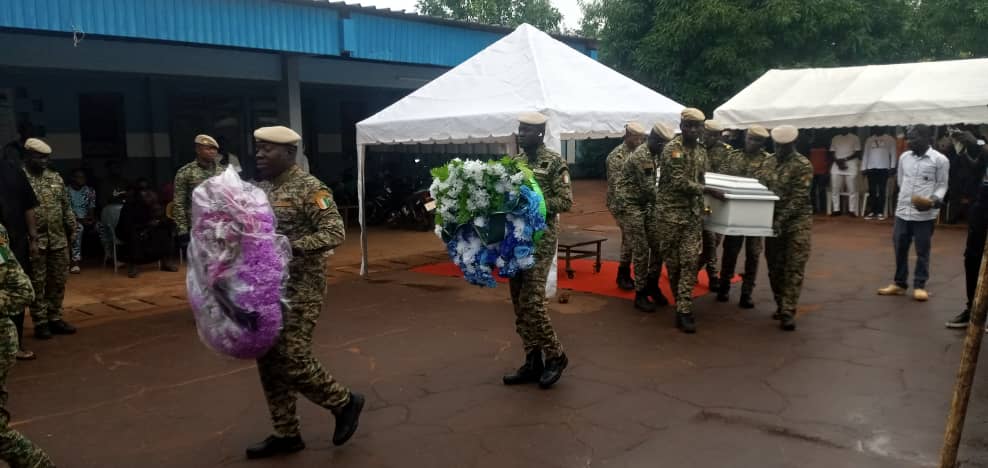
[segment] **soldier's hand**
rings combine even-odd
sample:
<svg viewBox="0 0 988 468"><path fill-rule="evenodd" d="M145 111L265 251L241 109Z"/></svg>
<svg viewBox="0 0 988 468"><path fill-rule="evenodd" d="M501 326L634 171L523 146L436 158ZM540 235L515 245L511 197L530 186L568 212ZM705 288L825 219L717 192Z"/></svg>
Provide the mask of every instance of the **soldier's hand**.
<svg viewBox="0 0 988 468"><path fill-rule="evenodd" d="M29 252L32 257L38 256L40 251L39 249L38 242L36 237L29 237Z"/></svg>
<svg viewBox="0 0 988 468"><path fill-rule="evenodd" d="M704 192L714 198L723 201L727 199L724 192L718 189L708 188L704 188Z"/></svg>

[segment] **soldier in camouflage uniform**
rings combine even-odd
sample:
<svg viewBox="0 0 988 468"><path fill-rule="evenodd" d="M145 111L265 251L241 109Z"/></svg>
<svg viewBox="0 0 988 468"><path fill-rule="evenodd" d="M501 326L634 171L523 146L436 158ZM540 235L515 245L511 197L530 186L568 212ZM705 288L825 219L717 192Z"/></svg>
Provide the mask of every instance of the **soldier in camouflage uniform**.
<svg viewBox="0 0 988 468"><path fill-rule="evenodd" d="M67 190L61 175L47 168L51 151L50 146L40 140L32 138L25 143L25 174L41 205L35 210L38 239L38 252L31 258L32 276L35 299L29 308L35 329L34 337L40 339L50 339L53 334L74 334L76 329L62 319L62 307L69 266L69 256L68 249L75 234L75 217L71 209Z"/></svg>
<svg viewBox="0 0 988 468"><path fill-rule="evenodd" d="M362 395L352 392L333 378L312 354L312 341L314 329L322 308L325 288L325 265L327 253L344 242L345 233L343 222L331 193L325 185L313 176L304 173L294 162L300 135L285 127L263 127L254 132L257 148L256 158L257 170L263 181L260 185L267 195L277 218L277 233L287 236L293 251L293 257L289 265L289 279L285 289L282 332L279 340L271 350L257 361L261 382L268 404L275 434L247 449L247 457L253 459L294 452L304 449L296 408L296 394L301 394L314 403L331 411L337 419L332 443L341 446L356 432L365 399Z"/></svg>
<svg viewBox="0 0 988 468"><path fill-rule="evenodd" d="M718 121L710 119L704 122L704 129L703 144L707 154L707 162L706 173L721 173L721 166L728 154L733 148L723 141L723 127ZM721 234L710 231L704 229L702 237L702 250L699 265L700 269L706 269L710 291L719 291L718 272L718 263L717 250L723 238Z"/></svg>
<svg viewBox="0 0 988 468"><path fill-rule="evenodd" d="M752 297L763 247L762 237L746 236L725 236L724 241L722 264L717 301L728 302L731 285L730 281L734 275L737 259L743 243L745 250L745 260L741 294L739 306L746 309L754 308ZM764 149L770 133L763 127L754 124L746 131L744 151L731 151L721 166L721 173L729 175L757 179L764 185L775 169L774 159Z"/></svg>
<svg viewBox="0 0 988 468"><path fill-rule="evenodd" d="M687 333L695 333L696 329L692 305L692 293L697 280L696 267L701 248L704 182L706 164L706 150L699 142L705 118L703 112L693 107L682 110L680 127L682 134L666 145L659 160L659 177L657 199L659 218L657 229L660 242L660 256L665 262L669 273L670 283L674 292L677 312L675 321L677 328Z"/></svg>
<svg viewBox="0 0 988 468"><path fill-rule="evenodd" d="M572 196L568 166L559 154L545 147L544 142L547 117L538 113L527 113L519 116L518 145L525 152L515 157L525 162L531 168L544 196L547 214L547 226L534 254L535 264L531 269L519 272L510 282L510 291L516 317L516 329L522 340L526 358L525 363L513 374L505 375L502 382L506 385L513 385L537 382L541 388L547 389L557 382L568 364L568 359L548 316L545 297L547 277L555 257L559 226L558 214L568 211L572 205Z"/></svg>
<svg viewBox="0 0 988 468"><path fill-rule="evenodd" d="M781 199L775 203L773 219L773 230L776 236L766 239L765 249L771 288L778 308L774 318L780 320L780 328L787 331L796 330L795 316L804 277L805 267L811 251L812 207L809 196L813 175L812 167L807 158L797 152L794 143L798 135L797 129L791 126L781 126L774 129L771 134L777 146L774 156L777 166L767 185Z"/></svg>
<svg viewBox="0 0 988 468"><path fill-rule="evenodd" d="M645 135L644 127L636 122L630 122L626 127L624 141L611 152L606 159L606 171L608 187L606 197L606 205L617 223L621 232L621 243L620 262L616 281L619 287L624 290L631 290L635 287L631 275L631 264L633 256L633 249L628 237L628 216L624 213L625 207L615 195L617 180L620 176L624 161L643 142Z"/></svg>
<svg viewBox="0 0 988 468"><path fill-rule="evenodd" d="M19 432L9 427L10 414L6 410L8 395L5 385L7 375L15 362L15 357L18 350L18 340L16 327L11 318L19 313L29 303L35 298L30 279L21 268L9 247L9 238L5 227L0 224L0 458L14 468L46 468L55 466L47 455Z"/></svg>
<svg viewBox="0 0 988 468"><path fill-rule="evenodd" d="M660 243L657 228L659 214L656 209L656 171L658 164L658 158L667 142L675 136L674 131L660 123L655 125L648 136L646 144L641 145L626 159L620 176L617 181L616 197L625 208L629 242L633 245L635 272L635 308L647 312L653 312L656 305L668 305L668 301L659 288L659 277L661 270Z"/></svg>
<svg viewBox="0 0 988 468"><path fill-rule="evenodd" d="M195 141L196 160L185 165L178 170L175 176L172 216L177 228L177 235L180 243L187 243L190 226L190 206L192 193L197 186L207 179L223 172L225 166L219 163L218 150L219 146L215 139L208 135L197 135Z"/></svg>

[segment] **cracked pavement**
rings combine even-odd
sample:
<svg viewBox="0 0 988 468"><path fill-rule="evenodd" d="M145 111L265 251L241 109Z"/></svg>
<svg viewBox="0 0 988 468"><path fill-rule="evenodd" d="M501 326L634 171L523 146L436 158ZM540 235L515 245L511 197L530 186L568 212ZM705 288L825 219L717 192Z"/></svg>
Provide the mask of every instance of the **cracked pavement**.
<svg viewBox="0 0 988 468"><path fill-rule="evenodd" d="M315 353L333 375L368 397L359 432L345 447L331 446L332 415L306 402L298 404L308 450L280 459L247 462L243 448L269 434L267 411L253 363L220 357L200 344L187 309L85 325L78 335L30 345L41 359L16 366L9 380L11 423L46 449L60 466L75 467L638 467L935 467L961 348L962 333L943 329L943 322L963 307L961 256L965 230L939 229L934 238L930 303L876 296L873 290L886 284L892 271L891 225L847 220L820 220L817 225L797 333L781 333L776 327L763 261L752 312L737 308L737 287L729 304L718 304L711 295L696 300L699 334L690 336L676 332L669 308L650 315L636 312L629 301L573 293L568 304L551 303L552 318L572 363L554 390L500 386L500 376L522 362L506 286L484 291L459 280L399 271L378 274L369 282L346 276L330 284L327 305L316 331ZM961 448L962 467L988 466L988 369L978 373Z"/></svg>

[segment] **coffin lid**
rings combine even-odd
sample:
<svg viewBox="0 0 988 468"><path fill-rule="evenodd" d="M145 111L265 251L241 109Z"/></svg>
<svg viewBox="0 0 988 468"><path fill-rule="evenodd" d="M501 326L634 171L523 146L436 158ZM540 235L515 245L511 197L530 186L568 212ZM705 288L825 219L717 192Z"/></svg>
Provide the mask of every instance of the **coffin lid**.
<svg viewBox="0 0 988 468"><path fill-rule="evenodd" d="M779 200L779 197L769 190L756 179L707 172L705 175L705 186L725 192L725 197L729 200L735 199L742 200Z"/></svg>

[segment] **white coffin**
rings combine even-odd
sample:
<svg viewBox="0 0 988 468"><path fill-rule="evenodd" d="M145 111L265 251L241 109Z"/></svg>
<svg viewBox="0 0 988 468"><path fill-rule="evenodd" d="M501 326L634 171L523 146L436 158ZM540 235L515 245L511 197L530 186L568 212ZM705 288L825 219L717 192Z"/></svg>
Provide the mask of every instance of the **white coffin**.
<svg viewBox="0 0 988 468"><path fill-rule="evenodd" d="M708 212L704 219L704 229L726 235L770 237L774 235L772 231L774 204L780 198L755 179L731 176L714 173L705 173L706 187L723 191L725 200L720 200L705 193L705 201Z"/></svg>

